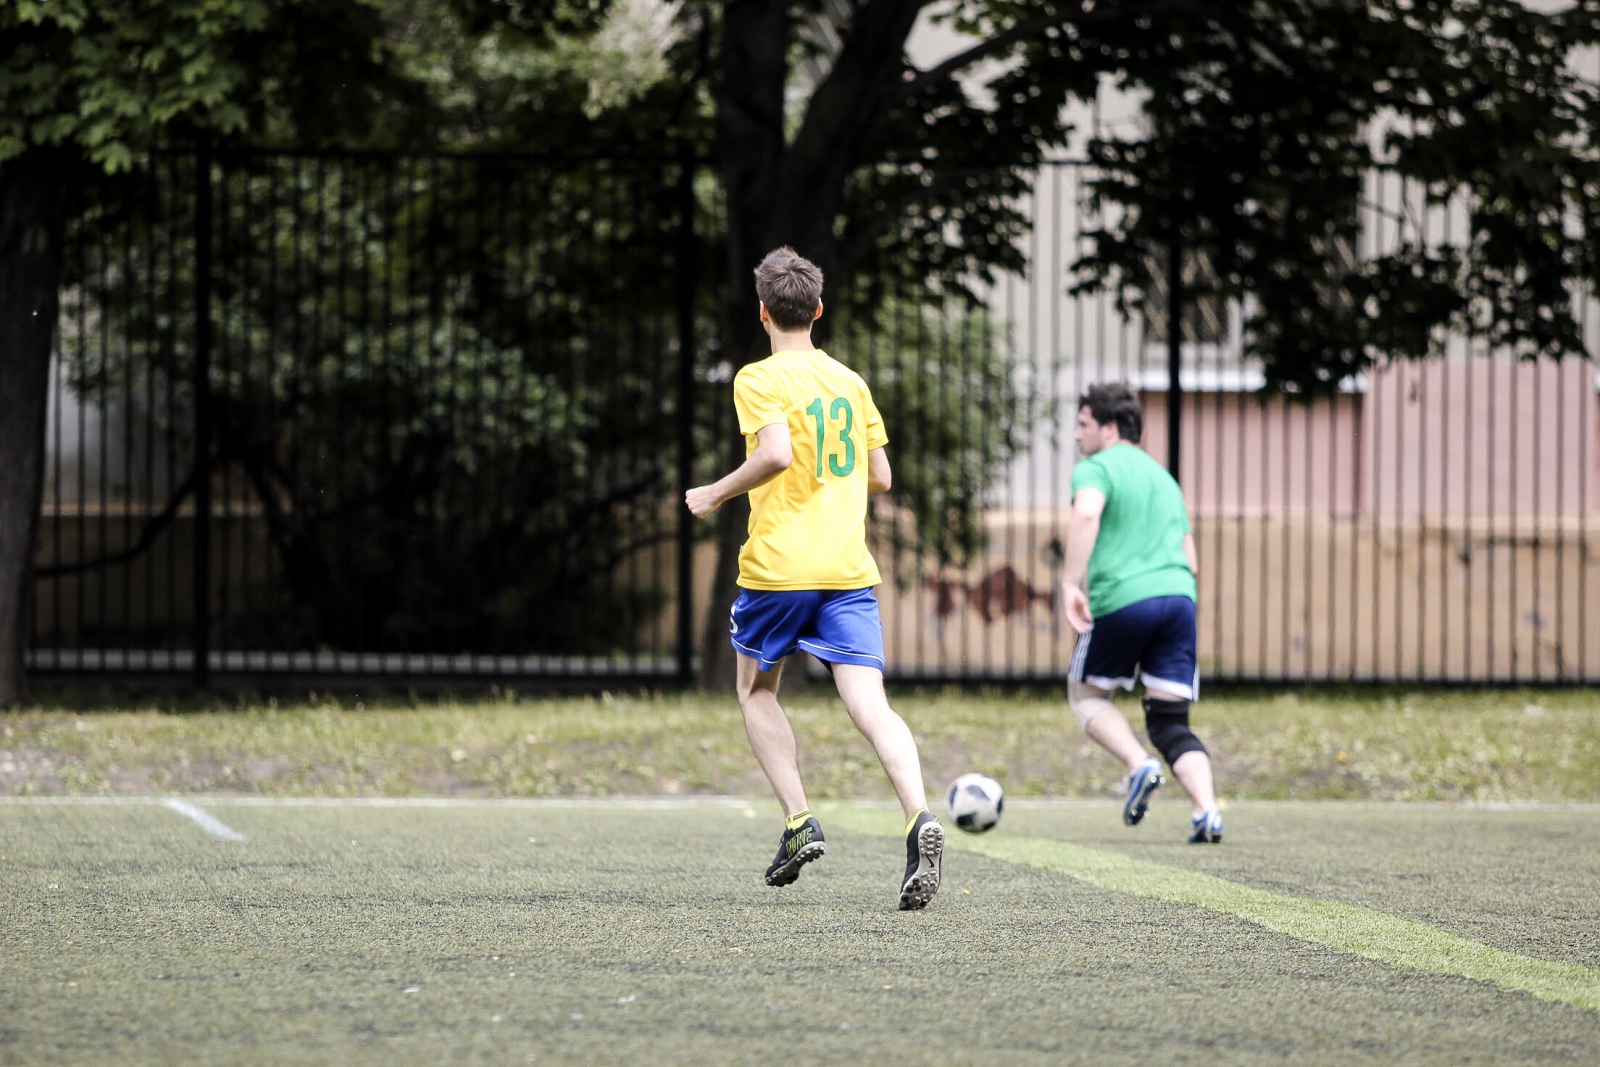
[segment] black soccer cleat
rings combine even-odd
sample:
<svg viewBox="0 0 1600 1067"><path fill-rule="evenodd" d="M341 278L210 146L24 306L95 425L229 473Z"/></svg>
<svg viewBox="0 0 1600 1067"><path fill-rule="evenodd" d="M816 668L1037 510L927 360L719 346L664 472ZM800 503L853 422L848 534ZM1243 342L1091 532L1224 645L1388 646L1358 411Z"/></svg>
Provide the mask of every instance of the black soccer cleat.
<svg viewBox="0 0 1600 1067"><path fill-rule="evenodd" d="M918 816L907 836L907 864L899 899L899 910L917 910L926 907L938 890L941 877L941 862L944 839L943 827L932 814L924 810Z"/></svg>
<svg viewBox="0 0 1600 1067"><path fill-rule="evenodd" d="M824 836L819 821L814 817L810 817L797 829L784 829L776 857L765 873L766 885L777 887L786 886L796 881L803 866L823 856L825 852Z"/></svg>

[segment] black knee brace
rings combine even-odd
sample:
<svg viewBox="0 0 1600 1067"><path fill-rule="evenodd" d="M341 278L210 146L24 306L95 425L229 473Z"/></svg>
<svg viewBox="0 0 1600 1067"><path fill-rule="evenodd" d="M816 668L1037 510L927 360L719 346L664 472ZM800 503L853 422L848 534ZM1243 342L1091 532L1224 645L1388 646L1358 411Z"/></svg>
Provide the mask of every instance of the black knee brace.
<svg viewBox="0 0 1600 1067"><path fill-rule="evenodd" d="M1189 727L1189 701L1163 700L1146 697L1143 701L1147 731L1152 743L1171 767L1184 754L1197 751L1205 754L1208 750Z"/></svg>

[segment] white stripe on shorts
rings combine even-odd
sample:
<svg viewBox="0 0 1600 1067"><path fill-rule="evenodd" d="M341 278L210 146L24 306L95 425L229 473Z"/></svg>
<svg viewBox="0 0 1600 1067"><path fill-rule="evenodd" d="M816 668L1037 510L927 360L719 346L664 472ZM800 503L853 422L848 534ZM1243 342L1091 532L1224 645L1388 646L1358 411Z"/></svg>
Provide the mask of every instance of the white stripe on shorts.
<svg viewBox="0 0 1600 1067"><path fill-rule="evenodd" d="M825 645L808 639L799 639L797 643L799 647L815 655L819 651L830 652L854 657L858 659L873 660L882 667L884 663L883 659L864 652L857 652Z"/></svg>
<svg viewBox="0 0 1600 1067"><path fill-rule="evenodd" d="M1085 681L1083 673L1093 629L1092 622L1090 628L1078 637L1075 647L1074 654L1069 664L1068 678L1075 681Z"/></svg>
<svg viewBox="0 0 1600 1067"><path fill-rule="evenodd" d="M1101 676L1088 676L1080 680L1086 684L1102 690L1112 690L1120 688L1131 692L1135 686L1136 678L1126 677L1113 678Z"/></svg>
<svg viewBox="0 0 1600 1067"><path fill-rule="evenodd" d="M1153 689L1186 700L1192 700L1196 698L1196 689L1198 682L1198 670L1196 670L1195 681L1195 686L1186 685L1182 683L1156 677L1141 671L1141 679L1147 690Z"/></svg>

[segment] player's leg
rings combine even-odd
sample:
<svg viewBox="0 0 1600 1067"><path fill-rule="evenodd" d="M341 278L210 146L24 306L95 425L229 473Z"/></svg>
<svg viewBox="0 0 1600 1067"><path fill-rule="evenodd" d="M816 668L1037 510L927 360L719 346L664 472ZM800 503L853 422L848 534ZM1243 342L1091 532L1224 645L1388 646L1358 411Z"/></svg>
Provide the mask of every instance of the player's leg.
<svg viewBox="0 0 1600 1067"><path fill-rule="evenodd" d="M1194 603L1186 597L1161 598L1167 620L1147 650L1142 675L1146 693L1144 704L1148 734L1192 800L1192 843L1217 843L1222 839L1223 823L1216 799L1212 762L1204 744L1190 726L1190 704L1198 697L1197 640Z"/></svg>
<svg viewBox="0 0 1600 1067"><path fill-rule="evenodd" d="M913 735L904 721L889 705L883 685L882 672L877 668L837 662L831 669L842 700L854 724L872 746L892 785L908 821L927 808L919 755Z"/></svg>
<svg viewBox="0 0 1600 1067"><path fill-rule="evenodd" d="M1087 735L1133 770L1151 757L1139 740L1126 717L1113 703L1111 691L1069 678L1067 685L1069 707Z"/></svg>
<svg viewBox="0 0 1600 1067"><path fill-rule="evenodd" d="M900 910L915 910L925 907L936 893L942 876L943 827L928 809L915 739L901 717L890 706L883 688L882 673L878 668L838 662L831 668L838 689L853 722L873 747L897 795L908 821L906 829L907 862L901 881Z"/></svg>
<svg viewBox="0 0 1600 1067"><path fill-rule="evenodd" d="M902 718L890 707L883 685L882 627L875 595L868 589L827 594L817 615L813 632L801 635L797 644L828 664L841 697L854 724L873 747L895 791L908 822L906 830L907 861L900 888L899 909L912 911L927 906L940 885L944 837L941 823L928 811L916 741Z"/></svg>
<svg viewBox="0 0 1600 1067"><path fill-rule="evenodd" d="M1147 728L1153 738L1160 737L1164 755L1170 751L1169 765L1191 799L1194 816L1217 808L1212 767L1208 751L1188 725L1190 701L1150 690L1145 699Z"/></svg>
<svg viewBox="0 0 1600 1067"><path fill-rule="evenodd" d="M1142 621L1134 605L1097 619L1088 632L1080 636L1069 668L1067 687L1069 707L1087 735L1123 762L1129 770L1124 782L1123 821L1128 825L1138 825L1146 815L1152 794L1165 782L1158 759L1151 757L1137 737L1127 719L1110 699L1114 688L1130 688L1137 669L1138 651L1143 645Z"/></svg>
<svg viewBox="0 0 1600 1067"><path fill-rule="evenodd" d="M1208 751L1189 726L1190 700L1149 689L1144 702L1147 728L1153 742L1162 752L1173 772L1191 799L1191 843L1219 843L1222 839L1223 821L1216 799L1212 764Z"/></svg>
<svg viewBox="0 0 1600 1067"><path fill-rule="evenodd" d="M777 698L783 666L781 660L769 670L761 671L757 660L741 654L736 657L736 690L750 746L787 818L808 809L798 763L797 747L792 727Z"/></svg>
<svg viewBox="0 0 1600 1067"><path fill-rule="evenodd" d="M806 594L741 592L731 612L732 639L736 652L736 689L749 743L785 814L785 825L776 856L765 872L767 885L784 886L796 881L803 866L821 857L826 852L821 826L809 810L798 765L797 747L791 725L778 700L783 658L795 650L794 635L815 607Z"/></svg>

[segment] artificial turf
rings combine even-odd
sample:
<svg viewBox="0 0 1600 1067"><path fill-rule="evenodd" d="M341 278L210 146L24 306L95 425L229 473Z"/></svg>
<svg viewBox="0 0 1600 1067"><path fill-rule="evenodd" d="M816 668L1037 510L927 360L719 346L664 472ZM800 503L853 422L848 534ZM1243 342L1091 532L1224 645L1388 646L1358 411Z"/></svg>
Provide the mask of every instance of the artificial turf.
<svg viewBox="0 0 1600 1067"><path fill-rule="evenodd" d="M1136 861L1178 880L1200 873L1271 899L1326 901L1417 924L1503 952L1600 976L1595 900L1600 811L1590 807L1490 810L1417 806L1231 804L1222 847L1182 846L1183 805L1166 803L1135 831L1118 825L1114 805L1014 806L993 836L953 839L943 889L925 913L893 910L903 848L893 835L898 813L856 806L823 809L830 851L791 888L770 890L759 879L780 827L770 803L277 802L218 797L195 802L245 839L226 840L157 802L0 802L0 1063L979 1063L1482 1064L1600 1062L1600 1013L1438 970L1382 962L1222 910L1103 886L1044 863L982 855L965 847L1000 844Z"/></svg>

